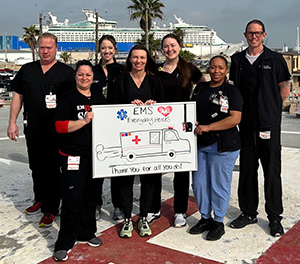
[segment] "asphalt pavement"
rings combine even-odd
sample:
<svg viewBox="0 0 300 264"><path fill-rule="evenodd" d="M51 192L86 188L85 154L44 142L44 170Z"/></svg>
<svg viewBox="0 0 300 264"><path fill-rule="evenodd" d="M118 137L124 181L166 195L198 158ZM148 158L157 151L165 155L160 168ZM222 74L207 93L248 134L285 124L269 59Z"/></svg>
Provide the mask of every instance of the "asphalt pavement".
<svg viewBox="0 0 300 264"><path fill-rule="evenodd" d="M230 204L225 221L225 235L218 241L205 241L205 234L193 236L188 233L189 229L199 220L200 216L190 188L190 196L187 226L183 228L172 228L173 217L172 200L173 195L172 174L167 174L163 176L162 207L162 218L150 226L154 234L148 238L140 238L136 232L131 240L121 239L117 236L121 223L111 220L112 208L110 197L110 185L109 180L105 179L103 197L104 201L101 218L97 223L98 230L97 234L103 241L103 245L97 249L89 247L84 244L75 246L69 255L68 263L148 263L231 263L235 264L258 263L300 263L300 240L299 171L300 149L300 119L284 111L282 126L282 174L284 211L282 223L286 233L283 237L278 238L270 237L267 218L264 209L263 179L261 168L259 172L259 185L260 197L258 223L239 230L229 228L229 222L239 215L237 194L238 172L234 170ZM54 225L48 228L39 228L38 223L42 214L29 216L24 214L24 210L32 201L32 181L28 165L25 141L22 132L22 119L18 120L21 131L19 140L15 143L6 137L6 132L8 121L9 107L0 108L0 231L0 264L54 263L52 257L54 244L58 233L60 216L56 217ZM138 214L139 180L137 176L134 187L134 207L133 214Z"/></svg>

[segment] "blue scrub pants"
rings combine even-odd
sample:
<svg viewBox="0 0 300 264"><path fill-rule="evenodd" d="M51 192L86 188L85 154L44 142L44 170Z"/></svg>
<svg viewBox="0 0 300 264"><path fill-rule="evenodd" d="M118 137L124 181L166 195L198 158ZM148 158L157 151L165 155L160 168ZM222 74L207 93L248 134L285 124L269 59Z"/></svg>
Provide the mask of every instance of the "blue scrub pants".
<svg viewBox="0 0 300 264"><path fill-rule="evenodd" d="M239 154L239 150L230 152L218 152L217 147L217 142L211 145L198 147L198 171L193 171L192 183L193 191L202 217L206 219L211 218L211 213L214 209L214 220L218 222L223 222L225 216L229 205L231 188L232 174L236 160Z"/></svg>

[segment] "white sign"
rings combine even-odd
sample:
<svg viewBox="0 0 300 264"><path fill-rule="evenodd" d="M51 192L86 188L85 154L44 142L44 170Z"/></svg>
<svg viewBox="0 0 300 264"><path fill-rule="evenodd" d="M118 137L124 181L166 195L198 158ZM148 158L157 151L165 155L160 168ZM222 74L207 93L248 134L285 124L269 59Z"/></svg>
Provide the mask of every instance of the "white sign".
<svg viewBox="0 0 300 264"><path fill-rule="evenodd" d="M93 172L94 178L131 175L137 175L157 173L164 173L180 171L190 171L197 170L197 152L196 137L194 133L196 118L196 106L195 102L182 102L178 103L168 103L138 106L130 104L122 105L107 105L91 106L94 113L93 126Z"/></svg>

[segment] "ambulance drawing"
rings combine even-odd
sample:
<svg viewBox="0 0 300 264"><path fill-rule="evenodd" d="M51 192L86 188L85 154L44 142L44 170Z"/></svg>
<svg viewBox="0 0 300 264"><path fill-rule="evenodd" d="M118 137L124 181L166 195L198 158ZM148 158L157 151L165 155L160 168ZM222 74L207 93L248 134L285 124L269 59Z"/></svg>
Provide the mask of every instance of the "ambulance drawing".
<svg viewBox="0 0 300 264"><path fill-rule="evenodd" d="M133 162L137 157L166 156L170 159L174 159L176 155L180 154L191 153L191 145L189 140L180 138L178 131L172 128L163 128L165 129L141 130L140 131L122 132L120 134L121 150L121 157L126 158L129 162Z"/></svg>

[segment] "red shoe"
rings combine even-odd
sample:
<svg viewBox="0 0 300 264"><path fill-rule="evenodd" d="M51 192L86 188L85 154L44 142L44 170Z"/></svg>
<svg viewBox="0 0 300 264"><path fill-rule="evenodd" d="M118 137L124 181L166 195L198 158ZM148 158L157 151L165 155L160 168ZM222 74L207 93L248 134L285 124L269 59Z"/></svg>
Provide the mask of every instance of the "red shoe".
<svg viewBox="0 0 300 264"><path fill-rule="evenodd" d="M53 222L55 218L55 216L53 214L47 213L45 214L44 214L39 223L39 226L42 227L48 227L52 226Z"/></svg>
<svg viewBox="0 0 300 264"><path fill-rule="evenodd" d="M26 209L25 212L25 213L29 215L38 213L39 212L42 205L42 203L40 202L34 202L34 204Z"/></svg>

